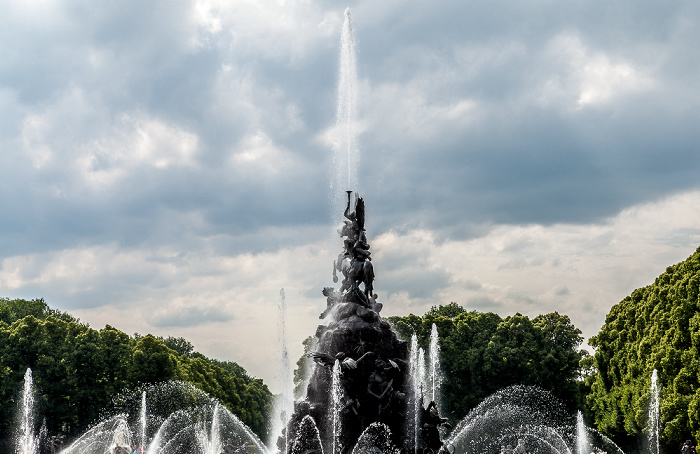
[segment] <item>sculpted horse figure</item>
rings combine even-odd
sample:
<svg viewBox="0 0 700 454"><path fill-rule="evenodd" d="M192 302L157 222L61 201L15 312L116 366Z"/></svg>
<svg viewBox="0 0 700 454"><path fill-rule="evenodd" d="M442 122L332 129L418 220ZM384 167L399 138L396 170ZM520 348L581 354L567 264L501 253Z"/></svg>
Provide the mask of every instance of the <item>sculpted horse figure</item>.
<svg viewBox="0 0 700 454"><path fill-rule="evenodd" d="M338 282L336 271L340 271L345 276L339 292L340 294L347 290L351 292L359 289L359 284L364 283L364 289L363 293L368 301L372 297L374 276L373 266L371 261L359 260L351 257L344 253L339 255L333 266L333 281Z"/></svg>

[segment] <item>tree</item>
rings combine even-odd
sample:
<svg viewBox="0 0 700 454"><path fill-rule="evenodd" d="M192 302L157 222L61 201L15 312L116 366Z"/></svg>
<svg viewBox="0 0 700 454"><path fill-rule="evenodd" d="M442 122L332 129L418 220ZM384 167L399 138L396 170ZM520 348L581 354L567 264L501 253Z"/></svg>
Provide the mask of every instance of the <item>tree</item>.
<svg viewBox="0 0 700 454"><path fill-rule="evenodd" d="M407 340L415 333L420 347L427 348L433 323L437 328L441 353L441 362L445 379L443 386L444 406L441 412L458 421L485 398L503 387L515 384L537 385L557 395L573 410L580 401L578 380L579 374L579 363L584 354L578 348L582 342L581 331L575 328L567 316L554 313L539 316L531 320L520 313L504 319L493 313L468 312L454 302L446 306L433 307L422 318L412 314L406 317L388 317L389 321L401 337Z"/></svg>
<svg viewBox="0 0 700 454"><path fill-rule="evenodd" d="M25 317L30 315L40 320L46 319L49 316L69 322L78 323L79 320L67 313L50 308L43 298L30 300L18 299L0 298L0 321L3 321L9 325Z"/></svg>
<svg viewBox="0 0 700 454"><path fill-rule="evenodd" d="M162 341L151 335L146 335L137 341L132 352L132 356L129 371L129 380L134 385L145 383L152 383L170 380L176 380L182 378L178 368L178 357L176 353L165 345Z"/></svg>
<svg viewBox="0 0 700 454"><path fill-rule="evenodd" d="M45 417L48 431L52 434L62 433L70 437L82 432L98 419L103 409L111 405L112 398L130 389L134 390L143 384L160 382L174 379L187 381L215 397L262 438L267 432L265 417L273 396L261 380L251 378L241 366L232 361L220 362L190 350L191 344L183 338L168 338L183 354L168 347L165 342L151 335L139 336L136 340L109 325L98 331L80 323L72 316L52 310L43 300L14 300L0 299L0 310L3 318L0 322L0 439L9 439L26 368L32 368L35 388L38 392L38 413Z"/></svg>
<svg viewBox="0 0 700 454"><path fill-rule="evenodd" d="M700 440L700 248L686 260L668 268L651 285L634 291L611 309L600 332L588 341L595 349L595 372L590 381L590 392L586 399L599 430L627 445L633 444L646 429L652 370L656 369L663 392L661 407L662 442L672 449L679 449L683 441L692 437L697 444Z"/></svg>
<svg viewBox="0 0 700 454"><path fill-rule="evenodd" d="M183 356L191 357L194 351L194 348L192 344L184 338L180 337L175 337L169 336L166 338L158 337L166 346L180 355Z"/></svg>

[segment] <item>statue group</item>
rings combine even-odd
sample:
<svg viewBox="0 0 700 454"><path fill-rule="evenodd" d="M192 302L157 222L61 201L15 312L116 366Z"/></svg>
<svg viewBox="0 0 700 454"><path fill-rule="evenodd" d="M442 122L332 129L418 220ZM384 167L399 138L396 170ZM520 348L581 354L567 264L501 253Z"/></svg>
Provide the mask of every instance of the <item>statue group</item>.
<svg viewBox="0 0 700 454"><path fill-rule="evenodd" d="M437 427L447 422L438 413L434 402L426 408L414 404L418 398L422 404L422 396L413 394L409 381L408 343L398 338L389 325L379 314L383 307L374 291L374 270L371 260L370 246L365 231L365 206L362 198L356 197L352 205L352 192L348 190L348 202L344 214L346 219L338 232L343 240L343 251L333 263L333 280L337 283L340 272L343 278L340 288L326 287L322 292L326 299L326 307L320 318L324 321L317 327L315 351L308 355L317 363L310 377L305 400L295 402L295 410L285 430L288 435L280 438L280 451L312 453L314 444L305 438L304 419L312 418L318 430L324 453L349 454L368 427L379 425L388 429L392 450L409 453L437 453L442 447ZM331 392L334 366L338 368L338 381L341 395L334 406ZM335 409L342 422L334 427L332 413ZM412 408L420 408L418 418L410 414ZM408 420L418 420L418 424L407 424Z"/></svg>

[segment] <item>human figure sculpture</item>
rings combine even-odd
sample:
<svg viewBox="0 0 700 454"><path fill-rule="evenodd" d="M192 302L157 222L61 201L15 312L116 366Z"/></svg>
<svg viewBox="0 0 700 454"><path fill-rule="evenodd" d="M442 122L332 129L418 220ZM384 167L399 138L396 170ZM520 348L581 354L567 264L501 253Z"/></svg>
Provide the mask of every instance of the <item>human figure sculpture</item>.
<svg viewBox="0 0 700 454"><path fill-rule="evenodd" d="M320 319L324 319L330 312L332 308L339 300L340 296L340 292L335 292L333 287L325 287L322 292L323 295L327 297L327 306L323 313L322 312L319 316Z"/></svg>
<svg viewBox="0 0 700 454"><path fill-rule="evenodd" d="M437 405L434 401L430 401L429 406L422 411L421 418L422 425L421 430L421 436L425 452L426 451L436 453L440 451L443 447L443 443L440 439L439 427L442 425L449 426L448 419L440 416L438 410Z"/></svg>
<svg viewBox="0 0 700 454"><path fill-rule="evenodd" d="M380 416L388 407L390 403L390 398L393 393L393 378L388 378L385 369L385 361L378 359L375 362L375 369L369 377L367 387L367 394L373 398L374 403L373 407L376 412L374 416Z"/></svg>
<svg viewBox="0 0 700 454"><path fill-rule="evenodd" d="M333 281L338 282L337 270L345 276L338 293L354 293L361 304L369 306L373 288L374 272L369 250L370 246L367 240L364 227L365 217L364 200L356 196L354 210L350 211L352 191L348 191L348 201L344 216L348 219L338 231L339 235L344 238L344 250L338 257L333 266ZM364 292L358 292L360 283L364 284Z"/></svg>
<svg viewBox="0 0 700 454"><path fill-rule="evenodd" d="M694 446L693 445L691 440L686 440L681 449L681 454L696 454L696 451Z"/></svg>
<svg viewBox="0 0 700 454"><path fill-rule="evenodd" d="M380 313L383 307L383 303L379 302L378 300L378 296L375 292L371 297L370 299L370 303L369 308L371 309L378 314L379 313Z"/></svg>

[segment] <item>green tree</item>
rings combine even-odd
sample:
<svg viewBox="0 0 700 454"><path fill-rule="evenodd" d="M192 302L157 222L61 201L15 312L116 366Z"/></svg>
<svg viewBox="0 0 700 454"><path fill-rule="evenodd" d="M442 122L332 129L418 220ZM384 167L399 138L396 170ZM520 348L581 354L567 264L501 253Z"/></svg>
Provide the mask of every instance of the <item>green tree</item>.
<svg viewBox="0 0 700 454"><path fill-rule="evenodd" d="M177 353L167 347L162 341L151 335L146 335L137 341L132 352L131 363L129 369L129 380L134 385L146 383L153 383L170 380L177 380L182 378L178 365L178 357Z"/></svg>
<svg viewBox="0 0 700 454"><path fill-rule="evenodd" d="M571 409L580 402L578 378L579 374L579 363L584 354L578 349L583 340L580 330L576 329L567 316L554 313L539 316L532 320L520 314L503 319L495 313L468 312L454 302L446 306L433 307L422 318L412 314L406 317L388 317L389 321L403 339L408 339L415 333L422 348L427 349L433 323L437 328L441 353L441 362L445 379L443 386L443 413L455 420L459 420L486 397L504 387L515 384L535 384L548 390L564 400Z"/></svg>
<svg viewBox="0 0 700 454"><path fill-rule="evenodd" d="M671 449L679 449L685 439L694 438L696 445L700 440L700 366L698 360L700 356L700 248L685 261L669 267L649 286L636 290L611 309L600 332L588 341L595 349L595 372L590 381L590 391L586 400L599 430L626 445L634 445L646 429L650 389L650 379L653 369L657 369L662 390L661 421L663 429L662 442Z"/></svg>
<svg viewBox="0 0 700 454"><path fill-rule="evenodd" d="M50 316L66 321L77 323L80 321L68 313L53 309L52 310L42 298L30 300L18 299L0 298L0 321L10 324L25 317L30 315L38 319L42 320Z"/></svg>
<svg viewBox="0 0 700 454"><path fill-rule="evenodd" d="M188 341L185 338L168 336L167 338L158 337L166 346L180 355L190 357L194 354L194 346Z"/></svg>
<svg viewBox="0 0 700 454"><path fill-rule="evenodd" d="M265 416L273 397L262 380L251 378L240 365L230 361L223 362L211 359L191 350L189 342L182 338L169 338L164 341L150 335L132 338L109 325L98 331L78 322L74 317L51 310L42 300L13 300L1 299L0 306L4 318L0 322L0 439L9 439L26 368L32 368L35 387L38 391L38 411L46 420L47 428L52 435L61 432L70 437L80 433L97 420L104 408L110 406L113 397L129 389L133 390L143 384L160 382L174 379L187 381L217 398L255 432L263 438L266 434ZM168 340L174 341L181 354L165 345Z"/></svg>

